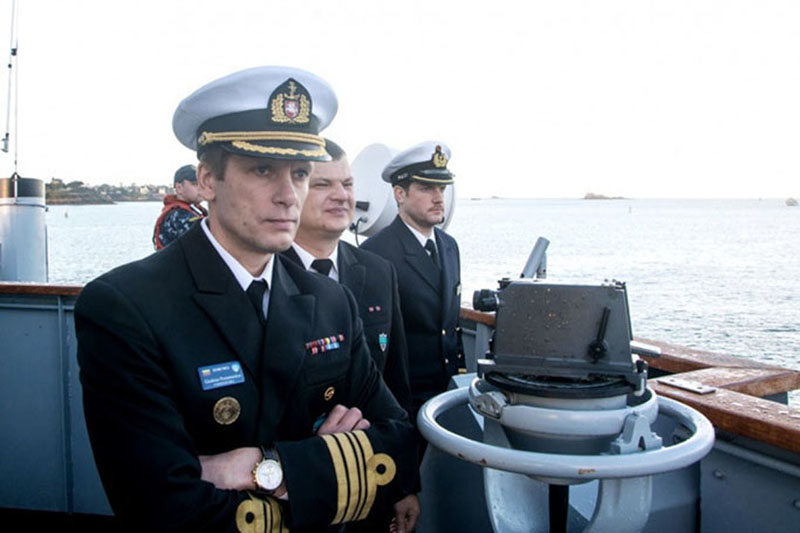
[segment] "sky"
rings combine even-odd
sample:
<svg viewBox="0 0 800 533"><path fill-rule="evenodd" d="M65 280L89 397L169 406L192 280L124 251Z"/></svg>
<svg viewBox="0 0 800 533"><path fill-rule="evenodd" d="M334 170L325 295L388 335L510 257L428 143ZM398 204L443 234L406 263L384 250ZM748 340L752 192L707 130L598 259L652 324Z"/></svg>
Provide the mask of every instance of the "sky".
<svg viewBox="0 0 800 533"><path fill-rule="evenodd" d="M203 84L238 70L260 65L288 65L310 70L327 80L337 93L340 111L324 135L338 141L353 157L373 142L399 149L430 139L450 145L458 197L571 198L590 192L635 198L782 198L800 195L800 3L795 0L590 0L465 2L461 1L297 0L285 2L246 0L156 1L152 0L17 0L16 104L12 104L12 140L16 138L17 168L22 176L101 184L137 183L170 184L175 168L195 160L195 155L177 142L170 127L177 103ZM11 0L0 1L0 48L10 43ZM5 132L8 72L0 77L0 124ZM14 142L8 155L0 152L0 176L14 172Z"/></svg>

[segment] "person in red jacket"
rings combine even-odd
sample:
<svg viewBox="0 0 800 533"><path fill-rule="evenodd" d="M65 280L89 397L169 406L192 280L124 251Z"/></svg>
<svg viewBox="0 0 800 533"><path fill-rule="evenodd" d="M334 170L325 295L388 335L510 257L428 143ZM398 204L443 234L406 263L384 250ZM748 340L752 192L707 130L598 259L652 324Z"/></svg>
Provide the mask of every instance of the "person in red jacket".
<svg viewBox="0 0 800 533"><path fill-rule="evenodd" d="M174 183L175 195L165 195L163 209L155 224L153 242L156 250L160 250L183 234L197 221L207 216L207 211L200 204L201 198L199 194L196 175L196 168L192 165L184 165L177 170L174 177Z"/></svg>

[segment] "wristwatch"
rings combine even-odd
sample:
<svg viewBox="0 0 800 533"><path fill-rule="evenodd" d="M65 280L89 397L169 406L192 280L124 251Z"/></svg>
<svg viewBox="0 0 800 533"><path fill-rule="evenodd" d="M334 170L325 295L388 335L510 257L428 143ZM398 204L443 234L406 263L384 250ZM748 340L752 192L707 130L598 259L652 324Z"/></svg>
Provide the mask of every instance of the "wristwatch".
<svg viewBox="0 0 800 533"><path fill-rule="evenodd" d="M262 452L263 456L262 460L257 463L252 471L254 483L258 489L271 494L280 486L283 480L283 472L278 454L274 448L266 448L262 446Z"/></svg>

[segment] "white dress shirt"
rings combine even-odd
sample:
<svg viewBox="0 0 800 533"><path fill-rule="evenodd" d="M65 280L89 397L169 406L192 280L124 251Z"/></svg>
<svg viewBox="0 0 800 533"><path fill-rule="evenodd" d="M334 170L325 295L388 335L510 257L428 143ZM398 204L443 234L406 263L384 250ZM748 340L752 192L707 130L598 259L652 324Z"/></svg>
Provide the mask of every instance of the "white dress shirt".
<svg viewBox="0 0 800 533"><path fill-rule="evenodd" d="M303 265L306 270L311 270L311 263L316 259L325 259L323 258L317 258L296 243L292 243L292 247L299 257ZM338 282L339 281L338 262L337 264L338 256L338 244L334 249L332 254L327 259L331 260L333 265L327 276Z"/></svg>
<svg viewBox="0 0 800 533"><path fill-rule="evenodd" d="M250 285L254 281L259 281L263 279L267 282L268 288L264 293L263 306L264 316L266 320L268 312L270 291L272 286L274 259L275 254L273 254L260 275L255 277L250 274L245 267L240 264L214 237L208 227L208 219L204 218L201 222L202 229L214 248L228 267L241 287L243 291L247 291Z"/></svg>

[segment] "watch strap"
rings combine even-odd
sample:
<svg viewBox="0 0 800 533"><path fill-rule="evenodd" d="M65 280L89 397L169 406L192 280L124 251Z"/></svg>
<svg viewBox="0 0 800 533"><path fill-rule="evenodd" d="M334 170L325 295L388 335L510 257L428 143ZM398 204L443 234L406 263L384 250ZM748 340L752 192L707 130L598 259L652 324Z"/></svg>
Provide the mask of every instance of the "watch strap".
<svg viewBox="0 0 800 533"><path fill-rule="evenodd" d="M272 447L268 447L263 445L260 446L262 453L264 459L270 459L274 460L280 464L281 462L278 454L276 448Z"/></svg>

